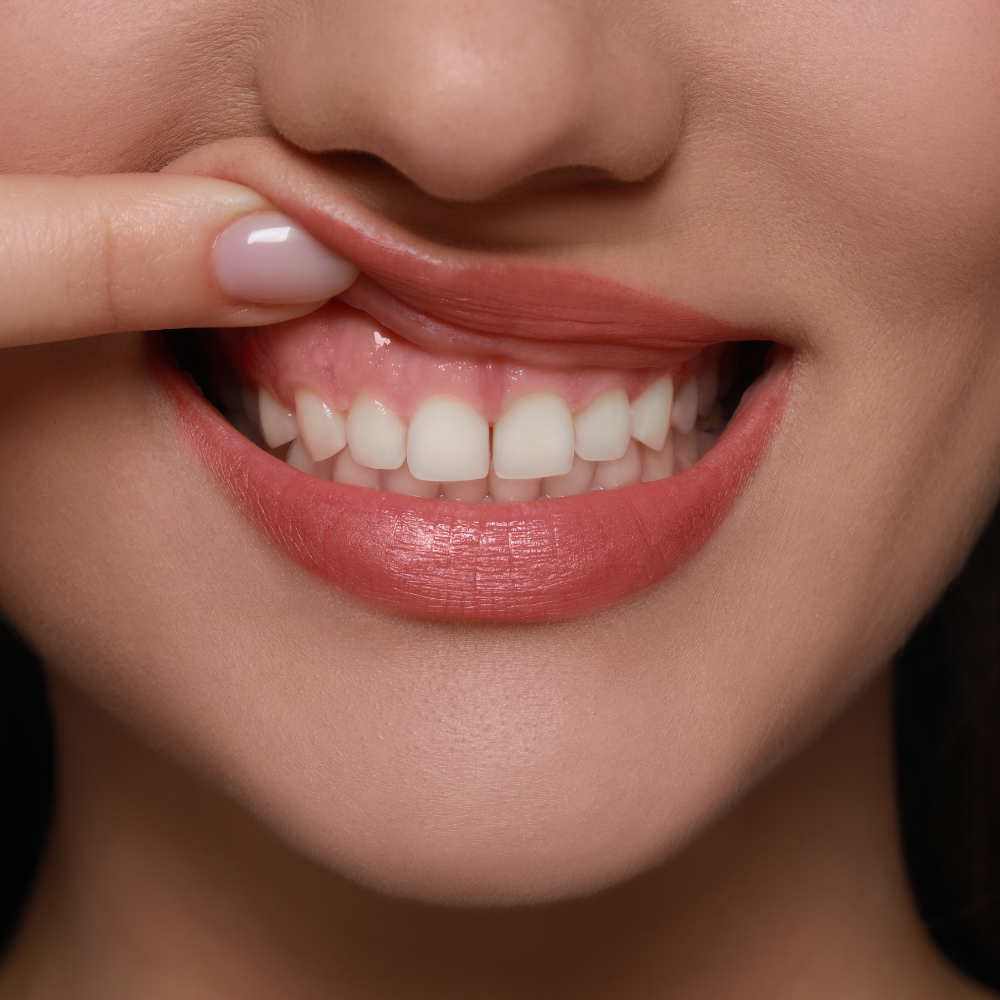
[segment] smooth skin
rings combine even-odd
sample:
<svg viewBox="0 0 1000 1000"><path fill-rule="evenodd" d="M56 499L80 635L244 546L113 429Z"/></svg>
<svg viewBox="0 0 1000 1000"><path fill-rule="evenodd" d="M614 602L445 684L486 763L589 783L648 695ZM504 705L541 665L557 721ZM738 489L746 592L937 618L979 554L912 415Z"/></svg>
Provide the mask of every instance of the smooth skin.
<svg viewBox="0 0 1000 1000"><path fill-rule="evenodd" d="M919 925L903 874L893 802L886 664L959 565L998 497L1000 454L1000 11L991 3L662 0L644 3L241 0L23 4L0 5L0 169L10 174L130 175L82 180L2 178L0 272L7 309L0 340L0 605L43 654L51 679L60 744L59 802L51 849L29 916L0 976L2 998L383 997L959 998L985 995L942 961ZM296 189L318 168L327 210L360 204L456 253L465 247L593 271L761 330L796 350L795 394L767 458L726 524L690 566L628 603L577 621L527 627L424 622L378 614L291 566L254 531L178 438L170 409L147 367L140 330L173 325L239 325L252 314L218 295L207 268L212 242L228 221L264 202L249 189Z"/></svg>

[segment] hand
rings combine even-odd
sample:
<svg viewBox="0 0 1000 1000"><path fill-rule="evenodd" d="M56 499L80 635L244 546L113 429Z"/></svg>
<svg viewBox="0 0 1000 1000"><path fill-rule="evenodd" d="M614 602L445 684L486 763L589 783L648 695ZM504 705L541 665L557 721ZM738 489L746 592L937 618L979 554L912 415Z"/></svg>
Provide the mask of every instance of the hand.
<svg viewBox="0 0 1000 1000"><path fill-rule="evenodd" d="M84 177L2 175L0 183L0 348L116 332L195 327L254 326L275 323L308 313L353 283L358 268L326 249L252 190L232 183L209 178L159 174L122 174Z"/></svg>

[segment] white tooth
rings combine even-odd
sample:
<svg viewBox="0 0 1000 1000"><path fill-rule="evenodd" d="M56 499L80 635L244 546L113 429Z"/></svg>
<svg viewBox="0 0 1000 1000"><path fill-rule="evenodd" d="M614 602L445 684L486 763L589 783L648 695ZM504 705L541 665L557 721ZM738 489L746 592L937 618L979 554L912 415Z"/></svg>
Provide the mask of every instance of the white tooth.
<svg viewBox="0 0 1000 1000"><path fill-rule="evenodd" d="M705 417L711 412L717 403L719 382L717 361L713 359L702 366L698 373L697 379L698 385L698 402L697 411L699 416Z"/></svg>
<svg viewBox="0 0 1000 1000"><path fill-rule="evenodd" d="M332 464L329 459L319 462L314 462L302 440L297 438L290 445L285 460L287 464L305 473L327 480L331 479L332 469Z"/></svg>
<svg viewBox="0 0 1000 1000"><path fill-rule="evenodd" d="M541 479L510 479L500 478L496 473L491 462L490 474L488 480L489 496L496 502L524 502L538 499L540 493Z"/></svg>
<svg viewBox="0 0 1000 1000"><path fill-rule="evenodd" d="M671 407L673 399L673 384L669 376L658 380L648 387L631 405L631 436L654 450L662 449L669 430Z"/></svg>
<svg viewBox="0 0 1000 1000"><path fill-rule="evenodd" d="M577 456L569 473L561 476L544 478L541 484L541 493L551 498L556 498L580 494L590 490L595 469L595 462L585 460Z"/></svg>
<svg viewBox="0 0 1000 1000"><path fill-rule="evenodd" d="M258 397L258 403L261 433L268 446L273 449L287 443L298 436L298 428L294 415L277 402L266 389L261 386Z"/></svg>
<svg viewBox="0 0 1000 1000"><path fill-rule="evenodd" d="M488 493L488 478L482 478L477 480L467 481L445 482L441 484L442 491L446 499L457 501L478 502L484 500Z"/></svg>
<svg viewBox="0 0 1000 1000"><path fill-rule="evenodd" d="M393 470L386 470L381 473L381 488L387 491L405 495L426 498L436 498L440 493L439 483L420 480L414 477L406 462L397 469Z"/></svg>
<svg viewBox="0 0 1000 1000"><path fill-rule="evenodd" d="M521 397L514 402L493 427L493 465L497 478L525 480L567 474L572 467L574 452L574 433L572 416L564 400L554 393L540 392Z"/></svg>
<svg viewBox="0 0 1000 1000"><path fill-rule="evenodd" d="M674 457L672 441L669 437L661 450L655 451L645 446L641 447L642 468L641 481L646 482L657 481L672 477L674 469Z"/></svg>
<svg viewBox="0 0 1000 1000"><path fill-rule="evenodd" d="M490 451L488 422L478 411L460 400L445 396L431 396L419 406L410 421L406 444L407 462L415 478L438 482L473 481L483 479L488 475Z"/></svg>
<svg viewBox="0 0 1000 1000"><path fill-rule="evenodd" d="M346 427L343 415L332 409L314 391L304 388L298 388L295 393L296 416L301 439L313 460L318 462L333 456L347 445Z"/></svg>
<svg viewBox="0 0 1000 1000"><path fill-rule="evenodd" d="M671 422L674 428L682 434L688 434L693 428L697 418L698 402L698 386L696 377L691 377L677 394L672 407Z"/></svg>
<svg viewBox="0 0 1000 1000"><path fill-rule="evenodd" d="M619 487L640 481L642 468L639 447L635 442L631 442L624 456L618 460L598 462L594 476L594 485L605 490L615 489Z"/></svg>
<svg viewBox="0 0 1000 1000"><path fill-rule="evenodd" d="M332 459L332 480L337 483L377 489L380 487L380 471L361 465L354 461L349 448L345 448Z"/></svg>
<svg viewBox="0 0 1000 1000"><path fill-rule="evenodd" d="M627 449L631 434L631 415L628 397L623 388L608 390L599 396L584 410L574 416L575 452L583 459L591 461L611 460L621 458Z"/></svg>
<svg viewBox="0 0 1000 1000"><path fill-rule="evenodd" d="M382 403L364 394L354 397L347 418L347 438L350 452L355 462L371 469L398 469L406 458L406 427L396 414Z"/></svg>
<svg viewBox="0 0 1000 1000"><path fill-rule="evenodd" d="M683 471L698 461L699 455L698 431L692 429L687 433L674 432L673 437L673 442L675 457L675 464L677 471Z"/></svg>

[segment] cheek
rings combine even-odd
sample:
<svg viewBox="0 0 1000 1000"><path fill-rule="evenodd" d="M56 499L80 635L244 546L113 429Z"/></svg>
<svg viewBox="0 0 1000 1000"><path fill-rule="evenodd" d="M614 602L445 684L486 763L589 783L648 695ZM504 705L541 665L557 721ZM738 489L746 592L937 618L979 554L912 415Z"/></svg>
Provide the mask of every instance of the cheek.
<svg viewBox="0 0 1000 1000"><path fill-rule="evenodd" d="M76 5L70 17L56 4L6 4L3 11L4 44L0 67L0 171L93 173L155 170L193 146L224 136L260 132L263 126L257 98L248 80L253 79L249 56L266 20L268 4L219 0L206 4L182 0L167 5L140 0L113 0L107 3Z"/></svg>

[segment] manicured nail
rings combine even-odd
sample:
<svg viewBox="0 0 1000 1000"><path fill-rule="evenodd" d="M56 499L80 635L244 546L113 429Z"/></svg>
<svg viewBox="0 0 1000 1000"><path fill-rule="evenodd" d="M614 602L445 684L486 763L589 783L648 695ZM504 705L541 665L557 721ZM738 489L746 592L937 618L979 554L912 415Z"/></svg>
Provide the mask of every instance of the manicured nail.
<svg viewBox="0 0 1000 1000"><path fill-rule="evenodd" d="M238 301L277 304L311 303L331 298L348 288L358 276L358 267L330 251L284 214L270 210L243 217L224 230L218 239L214 251L214 266L217 282L227 296Z"/></svg>

